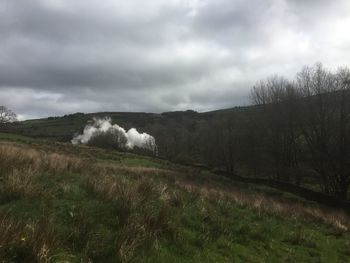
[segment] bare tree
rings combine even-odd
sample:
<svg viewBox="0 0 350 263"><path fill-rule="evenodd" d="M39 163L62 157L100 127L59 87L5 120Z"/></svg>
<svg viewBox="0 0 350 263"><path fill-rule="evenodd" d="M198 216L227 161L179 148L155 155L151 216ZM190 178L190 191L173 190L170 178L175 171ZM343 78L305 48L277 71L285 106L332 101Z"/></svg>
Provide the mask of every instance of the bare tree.
<svg viewBox="0 0 350 263"><path fill-rule="evenodd" d="M4 124L9 123L16 121L17 121L17 115L11 110L4 106L0 106L0 124Z"/></svg>
<svg viewBox="0 0 350 263"><path fill-rule="evenodd" d="M336 135L336 142L337 146L335 147L336 153L335 158L336 162L335 169L335 179L337 186L337 194L342 198L346 199L348 190L350 186L350 109L349 105L350 101L350 71L347 67L339 70L338 74L336 76L336 83L340 93L339 96L338 121L338 125Z"/></svg>
<svg viewBox="0 0 350 263"><path fill-rule="evenodd" d="M126 148L127 139L124 133L123 133L118 130L114 129L110 129L106 131L104 131L96 132L91 138L88 143L88 145L94 146L102 148L112 149L125 150Z"/></svg>
<svg viewBox="0 0 350 263"><path fill-rule="evenodd" d="M252 89L250 98L253 104L258 105L274 104L279 103L285 100L286 96L286 90L289 85L289 80L284 78L277 75L268 78L264 81L261 81L256 85Z"/></svg>
<svg viewBox="0 0 350 263"><path fill-rule="evenodd" d="M298 75L298 86L304 96L301 106L303 113L300 120L302 133L309 153L308 163L321 178L321 185L324 192L335 195L345 200L350 183L350 171L349 167L350 161L350 109L349 105L350 99L350 73L348 69L341 69L335 74L324 69L321 64L318 64L311 68L304 68Z"/></svg>
<svg viewBox="0 0 350 263"><path fill-rule="evenodd" d="M297 184L300 184L300 178L296 172L294 172L298 165L298 154L299 150L298 141L299 136L296 123L298 111L297 105L300 95L297 91L292 83L283 77L273 76L264 81L260 81L253 89L251 93L251 99L254 104L259 106L259 110L255 114L252 119L257 129L261 131L260 136L261 146L264 153L260 155L265 158L266 164L267 172L274 177L281 180L290 180L294 179Z"/></svg>

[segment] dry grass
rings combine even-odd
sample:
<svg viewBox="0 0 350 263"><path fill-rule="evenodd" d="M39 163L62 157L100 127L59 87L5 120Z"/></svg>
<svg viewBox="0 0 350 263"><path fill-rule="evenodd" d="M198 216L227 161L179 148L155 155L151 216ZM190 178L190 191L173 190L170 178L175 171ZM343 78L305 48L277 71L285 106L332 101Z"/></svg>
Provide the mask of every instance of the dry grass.
<svg viewBox="0 0 350 263"><path fill-rule="evenodd" d="M161 199L162 191L162 186L144 178L139 180L132 181L127 179L123 177L118 177L110 175L101 175L99 176L90 177L87 183L87 188L92 192L100 197L105 200L117 202L121 204L130 210L136 210L142 208L147 203L152 201L153 202Z"/></svg>
<svg viewBox="0 0 350 263"><path fill-rule="evenodd" d="M0 217L0 259L5 260L2 262L32 262L45 263L50 261L50 258L59 244L54 234L49 227L49 223L44 221L38 222L19 223L8 217L1 214Z"/></svg>
<svg viewBox="0 0 350 263"><path fill-rule="evenodd" d="M322 222L332 226L341 234L350 231L350 218L344 211L295 202L282 197L272 196L267 193L255 193L228 186L209 178L199 178L190 171L179 172L149 167L133 167L111 163L89 163L84 159L64 154L46 153L38 149L7 143L0 143L0 170L3 180L0 185L3 199L7 194L7 199L40 197L40 200L49 200L55 197L51 188L39 183L43 177L57 179L54 175L59 176L69 172L68 180L62 182L63 192L71 193L78 189L76 193L69 197L92 200L98 200L113 207L108 213L108 220L112 222L112 243L114 255L123 262L131 261L151 247L155 247L159 239L165 235L174 239L178 236L174 226L176 221L170 211L183 211L177 209L202 209L207 226L213 225L213 229L204 229L201 238L203 244L220 233L226 236L230 235L229 230L217 208L234 204L256 211L258 215L272 215L302 220ZM0 259L4 259L8 262L19 262L23 259L33 262L50 262L58 243L47 222L38 222L20 223L0 214ZM74 243L74 247L80 251L89 250L89 246L98 245L93 239L98 240L100 234L94 230L99 218L94 221L87 218L92 214L82 212L81 217L72 214L70 221L71 225L66 242ZM303 232L297 232L288 240L293 243L302 243L306 240ZM86 259L92 255L87 253Z"/></svg>
<svg viewBox="0 0 350 263"><path fill-rule="evenodd" d="M2 201L7 200L13 200L21 198L31 199L32 198L39 198L44 201L53 200L51 199L55 197L55 193L49 188L44 187L38 183L40 174L36 171L35 171L30 168L26 169L15 169L10 172L5 176L4 175L2 190L0 197Z"/></svg>
<svg viewBox="0 0 350 263"><path fill-rule="evenodd" d="M181 195L178 191L170 191L165 184L150 182L149 175L164 177L170 182L174 180L179 188L187 191L195 198L207 198L221 202L229 202L253 209L261 213L269 213L279 216L297 219L316 220L332 226L342 232L348 232L350 229L350 216L341 209L334 209L326 207L308 205L261 193L258 194L241 191L238 189L225 189L221 186L210 183L210 185L202 185L199 183L180 178L176 172L157 168L147 167L131 167L120 165L99 165L98 171L101 175L112 174L122 174L137 178L139 181L133 184L127 180L118 180L112 176L104 176L92 182L94 191L102 194L105 198L110 199L118 196L127 204L132 207L142 204L138 198L143 195L137 194L137 189L147 186L146 196L155 193L153 197L157 196L174 206L180 206L183 202Z"/></svg>
<svg viewBox="0 0 350 263"><path fill-rule="evenodd" d="M324 207L311 206L295 202L288 201L281 198L269 196L265 194L259 194L244 192L237 189L227 190L223 190L214 186L209 187L196 185L196 184L178 180L176 184L178 187L198 197L213 200L216 202L229 202L253 209L259 213L268 213L287 218L311 220L325 223L334 227L342 232L348 232L350 229L350 217L343 210Z"/></svg>
<svg viewBox="0 0 350 263"><path fill-rule="evenodd" d="M134 166L129 166L117 164L96 164L94 169L97 174L105 175L110 174L108 175L120 174L129 176L133 178L139 178L145 176L153 177L157 176L161 176L173 174L171 171L164 169L152 167Z"/></svg>
<svg viewBox="0 0 350 263"><path fill-rule="evenodd" d="M57 172L67 171L71 171L78 172L87 167L88 163L84 160L76 157L70 156L54 153L49 153L43 152L38 150L12 144L7 143L0 143L0 163L2 168L27 167L29 167L34 170L44 169Z"/></svg>
<svg viewBox="0 0 350 263"><path fill-rule="evenodd" d="M104 199L115 203L119 208L118 219L120 227L116 240L116 249L118 257L124 262L130 261L134 257L135 252L154 243L158 237L165 233L175 236L175 232L172 227L171 218L163 197L166 186L161 184L157 184L144 178L139 180L131 181L124 178L117 178L113 176L106 175L92 178L88 182L90 190ZM159 202L159 208L154 204Z"/></svg>
<svg viewBox="0 0 350 263"><path fill-rule="evenodd" d="M2 179L2 189L0 197L3 200L10 200L20 198L29 198L38 197L43 199L41 200L49 200L53 198L54 194L51 189L43 187L39 182L40 178L38 177L45 175L54 175L69 172L80 172L84 169L88 169L91 165L84 160L79 158L53 153L45 153L34 149L8 143L0 143L0 171L4 171L4 175Z"/></svg>
<svg viewBox="0 0 350 263"><path fill-rule="evenodd" d="M155 199L167 199L174 203L181 204L181 199L176 192L163 191L167 188L165 184L155 183L149 179L149 175L156 176L164 176L169 180L177 175L170 171L162 169L149 167L130 167L121 165L109 164L98 164L93 166L83 159L75 157L54 153L46 153L33 149L7 143L0 143L0 162L2 169L5 167L11 167L13 170L8 175L4 186L7 192L28 197L35 195L42 194L46 196L50 196L49 191L38 193L40 192L33 183L36 175L36 171L42 169L58 172L63 171L76 171L89 170L99 177L92 177L89 181L88 186L92 191L109 200L113 200L117 199L131 209L141 206L148 200ZM289 202L280 198L270 196L266 194L257 194L249 193L235 189L228 190L214 185L201 185L197 183L176 178L176 185L182 189L190 193L195 197L202 197L214 199L220 201L227 201L256 210L260 213L267 212L282 216L286 216L290 218L309 218L323 222L333 226L342 231L348 231L350 228L350 218L345 212L341 210L310 206L293 202ZM124 174L139 179L135 182L121 178L115 178L115 174ZM20 167L28 167L25 169L13 169L15 166Z"/></svg>

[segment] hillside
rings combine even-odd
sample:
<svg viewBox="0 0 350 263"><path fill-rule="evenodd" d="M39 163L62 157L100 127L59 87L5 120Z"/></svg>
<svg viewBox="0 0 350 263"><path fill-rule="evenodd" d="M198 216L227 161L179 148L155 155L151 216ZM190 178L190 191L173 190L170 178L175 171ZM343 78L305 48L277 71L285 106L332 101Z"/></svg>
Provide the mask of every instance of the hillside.
<svg viewBox="0 0 350 263"><path fill-rule="evenodd" d="M32 139L22 136L0 133L0 262L235 262L350 262L350 217L343 211L320 206L292 195L265 187L234 182L206 171L138 155L56 142Z"/></svg>
<svg viewBox="0 0 350 263"><path fill-rule="evenodd" d="M16 127L18 133L31 137L51 139L61 141L69 141L74 135L76 133L82 130L89 120L95 117L98 118L102 118L108 116L122 125L131 126L136 125L141 127L151 122L161 119L161 115L157 114L139 113L120 113L103 112L99 113L84 114L79 113L68 115L61 117L53 117L23 121L18 123Z"/></svg>
<svg viewBox="0 0 350 263"><path fill-rule="evenodd" d="M67 115L60 117L53 117L29 120L18 122L16 126L16 132L26 136L50 139L61 141L70 141L75 133L82 131L87 122L95 118L103 118L107 116L111 118L114 123L118 123L119 125L128 129L132 127L136 127L143 131L151 132L153 126L162 126L167 128L170 126L187 130L191 124L198 123L203 120L213 119L230 116L234 112L241 111L245 107L238 107L229 109L213 111L211 112L198 113L190 110L186 111L166 112L160 114L139 112L101 112L84 114L82 113L78 113Z"/></svg>
<svg viewBox="0 0 350 263"><path fill-rule="evenodd" d="M348 116L350 112L346 102L350 100L349 91L339 91L327 92L306 97L295 97L275 103L271 102L254 106L239 107L202 113L192 111L166 112L161 114L141 113L104 112L87 114L79 113L58 117L51 117L46 119L32 120L17 123L12 131L21 135L63 142L69 142L77 134L82 132L86 124L94 118L110 117L113 124L117 124L126 129L135 128L140 132L145 132L153 136L155 140L158 156L177 163L200 165L220 170L225 170L228 174L241 176L276 180L324 194L345 201L350 199L350 173L349 169L350 155L350 137L350 122ZM143 152L136 149L137 154Z"/></svg>

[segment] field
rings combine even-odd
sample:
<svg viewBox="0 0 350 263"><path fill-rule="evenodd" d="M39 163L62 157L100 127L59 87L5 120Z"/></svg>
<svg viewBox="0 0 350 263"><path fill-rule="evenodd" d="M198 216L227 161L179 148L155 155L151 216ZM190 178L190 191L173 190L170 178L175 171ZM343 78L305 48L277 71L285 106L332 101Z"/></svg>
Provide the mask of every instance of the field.
<svg viewBox="0 0 350 263"><path fill-rule="evenodd" d="M343 211L320 206L307 200L266 187L234 182L201 169L178 165L165 161L137 155L49 141L30 139L26 137L0 133L0 262L326 262L350 262L350 216Z"/></svg>

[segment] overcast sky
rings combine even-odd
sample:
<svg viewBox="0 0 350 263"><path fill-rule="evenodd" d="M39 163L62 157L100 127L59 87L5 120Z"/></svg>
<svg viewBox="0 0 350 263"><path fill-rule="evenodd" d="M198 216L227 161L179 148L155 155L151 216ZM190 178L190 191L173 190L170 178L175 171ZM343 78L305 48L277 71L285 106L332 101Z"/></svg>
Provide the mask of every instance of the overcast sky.
<svg viewBox="0 0 350 263"><path fill-rule="evenodd" d="M319 62L332 69L342 66L348 66L350 61L350 0L344 0L139 0L0 0L0 105L5 105L17 112L22 119L57 115L78 112L115 111L139 111L156 112L191 109L203 111L248 104L247 96L252 85L259 80L275 73L291 78L304 66Z"/></svg>

